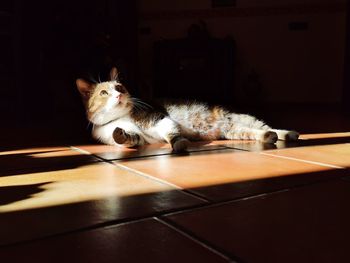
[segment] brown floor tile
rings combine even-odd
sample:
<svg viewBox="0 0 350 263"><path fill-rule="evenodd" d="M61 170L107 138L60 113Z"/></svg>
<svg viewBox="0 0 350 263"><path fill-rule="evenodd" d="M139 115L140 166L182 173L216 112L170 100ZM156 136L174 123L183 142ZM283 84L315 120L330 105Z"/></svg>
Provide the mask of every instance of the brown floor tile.
<svg viewBox="0 0 350 263"><path fill-rule="evenodd" d="M256 141L242 141L238 140L228 141L223 145L230 148L232 148L246 151L250 151L257 152L271 150L289 148L303 147L307 146L330 145L337 144L350 143L350 133L326 133L322 134L310 134L300 135L300 139L295 142L278 141L274 144L266 144Z"/></svg>
<svg viewBox="0 0 350 263"><path fill-rule="evenodd" d="M350 140L350 132L340 132L336 133L324 133L308 134L304 134L300 135L300 139L304 140L317 139L334 138L349 138Z"/></svg>
<svg viewBox="0 0 350 263"><path fill-rule="evenodd" d="M137 222L109 227L52 238L12 247L0 248L0 257L3 262L80 262L131 262L161 262L204 262L212 263L217 262L229 262L226 258L219 255L181 234L175 230L155 220L145 220Z"/></svg>
<svg viewBox="0 0 350 263"><path fill-rule="evenodd" d="M87 153L93 154L103 159L108 160L113 160L124 159L145 157L149 156L162 155L168 155L172 154L172 150L170 144L158 144L146 145L141 147L135 148L127 148L123 147L106 145L101 145L98 144L94 145L79 145L75 146L78 150L82 150ZM219 142L192 142L188 150L189 152L198 151L215 150L224 148L224 146L221 146Z"/></svg>
<svg viewBox="0 0 350 263"><path fill-rule="evenodd" d="M46 147L28 148L12 150L8 150L2 151L0 152L0 156L12 155L19 154L40 154L51 153L70 150L70 148L66 146L58 146L54 147Z"/></svg>
<svg viewBox="0 0 350 263"><path fill-rule="evenodd" d="M18 174L30 172L44 172L59 169L70 169L99 160L91 156L88 156L73 150L68 147L44 147L42 148L34 148L0 152L0 176L5 176L14 174Z"/></svg>
<svg viewBox="0 0 350 263"><path fill-rule="evenodd" d="M193 153L186 156L162 156L147 158L140 160L129 160L116 162L114 163L170 183L197 193L211 200L217 200L228 199L237 197L236 192L234 192L231 184L241 182L249 182L253 180L271 178L280 178L288 176L328 171L332 169L323 166L279 158L271 156L266 156L259 153L237 151L231 150L222 150L220 151L213 151ZM264 183L257 185L253 182L254 187L264 191ZM249 196L249 190L243 194ZM320 177L322 173L317 176L315 177Z"/></svg>
<svg viewBox="0 0 350 263"><path fill-rule="evenodd" d="M348 181L350 181L350 176L346 176L346 177L341 178Z"/></svg>
<svg viewBox="0 0 350 263"><path fill-rule="evenodd" d="M292 190L237 202L228 203L224 205L201 209L185 213L171 215L166 217L177 225L199 238L206 241L210 244L220 248L229 254L234 255L246 262L254 263L259 262L285 262L349 262L350 258L348 237L350 236L350 212L349 208L350 192L350 183L342 180L338 180L330 182L317 184Z"/></svg>
<svg viewBox="0 0 350 263"><path fill-rule="evenodd" d="M270 154L276 156L280 156L288 158L292 158L314 162L322 163L326 165L342 167L350 167L350 144L338 144L334 145L328 145L314 146L293 148L277 150L268 151L262 154Z"/></svg>
<svg viewBox="0 0 350 263"><path fill-rule="evenodd" d="M334 170L327 170L315 172L311 172L300 174L267 178L238 182L214 185L205 187L201 187L190 189L193 192L214 201L224 201L243 198L261 194L284 190L307 185L317 183L317 182L328 181L342 178L346 179L350 174L350 170L336 169Z"/></svg>
<svg viewBox="0 0 350 263"><path fill-rule="evenodd" d="M201 201L172 187L117 168L113 164L94 163L77 168L36 173L22 174L0 177L0 226L0 244L12 243L23 240L28 240L39 237L86 227L91 225L98 224L113 220L124 220L130 218L147 216L162 211L181 208L199 204Z"/></svg>
<svg viewBox="0 0 350 263"><path fill-rule="evenodd" d="M228 140L230 141L226 141L225 146L231 148L239 150L254 152L257 152L269 150L281 148L285 148L287 147L285 143L280 141L279 141L275 144L266 144L258 141L248 140Z"/></svg>

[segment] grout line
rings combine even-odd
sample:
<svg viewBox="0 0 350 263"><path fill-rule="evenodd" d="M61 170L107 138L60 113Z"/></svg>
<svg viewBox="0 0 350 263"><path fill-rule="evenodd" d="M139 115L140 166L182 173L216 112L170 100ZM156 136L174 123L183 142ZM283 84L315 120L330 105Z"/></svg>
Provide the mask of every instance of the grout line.
<svg viewBox="0 0 350 263"><path fill-rule="evenodd" d="M128 167L121 164L115 163L115 161L109 160L105 160L98 156L95 157L103 160L104 162L115 166L119 168L135 174L146 178L153 181L173 187L177 189L185 194L200 200L206 203L210 203L210 200L201 195L173 184L158 178ZM72 150L73 150L86 154L94 156L96 155L90 153L90 152L83 150L73 146L70 146Z"/></svg>
<svg viewBox="0 0 350 263"><path fill-rule="evenodd" d="M203 196L194 192L190 191L192 190L182 189L181 191L186 194L192 196L190 197L194 197L206 203L211 203L211 200L206 198L204 197L206 196Z"/></svg>
<svg viewBox="0 0 350 263"><path fill-rule="evenodd" d="M230 146L223 146L226 147L228 149L235 150L239 151L248 152L256 153L256 151L252 151L244 149L234 147Z"/></svg>
<svg viewBox="0 0 350 263"><path fill-rule="evenodd" d="M142 222L147 221L153 218L154 217L149 216L148 217L138 218L128 221L112 224L108 224L108 222L103 226L99 227L97 226L90 229L86 229L86 231L92 231L100 229L112 229L116 227L132 224Z"/></svg>
<svg viewBox="0 0 350 263"><path fill-rule="evenodd" d="M91 156L97 159L97 161L107 162L109 161L102 158L97 155L91 153L82 149L72 146L69 146L70 148L71 149L78 152L82 153L82 154Z"/></svg>
<svg viewBox="0 0 350 263"><path fill-rule="evenodd" d="M88 232L93 231L113 228L125 225L146 221L151 219L155 216L146 216L144 217L139 217L133 218L129 220L113 220L100 223L98 223L83 227L56 233L46 235L33 238L33 239L15 241L11 243L0 244L0 250L3 248L16 246L28 244L34 242L40 242L47 239L56 238L68 235L72 235L84 232Z"/></svg>
<svg viewBox="0 0 350 263"><path fill-rule="evenodd" d="M215 202L215 201L207 205L199 206L181 210L167 213L165 213L161 216L171 216L184 213L193 212L199 210L218 207L243 201L245 201L275 194L277 194L290 191L294 188L298 188L301 187L306 186L306 184L304 185L299 185L297 186L284 189L280 189L268 192L258 194L254 194L242 197L238 197L238 198L225 201L219 201Z"/></svg>
<svg viewBox="0 0 350 263"><path fill-rule="evenodd" d="M122 161L127 160L142 159L146 159L151 157L166 156L177 156L182 154L180 153L168 152L156 154L142 155L130 157L115 158L110 159L106 159L97 155L77 147L67 145L67 147L71 148L71 149L82 153L85 154L94 156L104 161ZM225 146L219 145L217 147L209 149L204 149L206 148L200 149L192 149L186 150L188 154L200 152L204 152L217 151L231 149L233 149Z"/></svg>
<svg viewBox="0 0 350 263"><path fill-rule="evenodd" d="M181 191L185 194L189 195L198 199L206 203L210 203L210 200L206 198L203 196L191 191L180 187L176 185L152 176L139 171L128 167L121 164L115 163L115 161L110 160L106 160L89 152L73 146L70 146L72 150L75 150L82 153L94 156L105 162L115 166L121 169L126 170L135 174L146 178L153 181L158 181L156 182L161 183L175 188Z"/></svg>
<svg viewBox="0 0 350 263"><path fill-rule="evenodd" d="M330 168L341 169L345 169L345 167L338 166L329 164L327 164L319 162L305 160L297 158L284 156L272 154L267 153L263 152L260 152L261 155L265 155L267 156L280 158L290 160L301 162L317 165L326 167Z"/></svg>
<svg viewBox="0 0 350 263"><path fill-rule="evenodd" d="M124 161L131 160L144 159L148 159L154 157L173 156L177 157L178 156L188 156L193 153L205 152L218 151L222 150L226 150L228 149L224 146L220 146L219 148L209 149L188 150L184 153L176 153L172 152L156 154L144 155L136 156L132 157L128 157L112 159L106 159L104 160L113 161Z"/></svg>
<svg viewBox="0 0 350 263"><path fill-rule="evenodd" d="M180 234L187 238L203 247L231 263L237 263L236 259L232 260L232 258L237 258L231 256L225 255L229 253L227 253L215 248L206 241L200 239L192 235L186 231L177 227L172 221L165 219L164 219L157 217L153 217L153 219L175 231ZM240 261L242 260L237 259Z"/></svg>
<svg viewBox="0 0 350 263"><path fill-rule="evenodd" d="M192 197L194 197L206 203L210 203L210 200L207 199L199 195L177 185L150 175L139 171L135 169L131 168L128 167L117 163L111 162L111 164L112 164L119 168L136 174L137 175L144 177L150 180L155 181L159 183L167 185L179 190L185 194L189 195Z"/></svg>
<svg viewBox="0 0 350 263"><path fill-rule="evenodd" d="M73 146L69 146L69 148L71 148L73 150L77 151L86 155L93 155L91 153L87 151Z"/></svg>
<svg viewBox="0 0 350 263"><path fill-rule="evenodd" d="M296 185L290 186L287 188L273 190L266 192L262 193L258 193L246 196L240 197L238 197L235 199L226 200L218 201L213 200L210 204L206 205L197 206L183 209L181 210L165 213L160 216L162 217L166 217L176 215L178 214L189 213L200 210L205 209L218 207L236 203L253 199L261 198L267 196L284 193L284 192L288 192L293 190L311 186L322 183L326 183L335 180L343 180L350 181L350 176L339 178L332 178L325 180L320 180L312 182L298 184Z"/></svg>
<svg viewBox="0 0 350 263"><path fill-rule="evenodd" d="M187 207L183 207L170 209L163 211L156 212L151 215L147 215L122 219L116 219L108 220L104 222L94 224L79 228L69 230L57 233L49 234L40 237L36 237L32 239L27 240L13 241L15 242L0 245L0 249L4 247L9 247L18 245L27 244L33 242L45 240L49 238L55 238L61 236L82 232L87 231L92 231L101 228L105 228L116 227L120 225L125 225L129 224L148 220L153 218L160 217L165 217L185 213L187 213L208 208L217 207L229 204L258 198L274 194L277 194L319 183L326 181L319 181L316 182L298 185L291 187L287 189L282 189L263 193L259 194L255 194L248 196L229 200L225 201L212 201L215 203L203 203ZM161 220L167 220L165 218Z"/></svg>
<svg viewBox="0 0 350 263"><path fill-rule="evenodd" d="M161 216L166 213L171 211L175 211L183 209L188 209L189 207L180 207L178 208L171 208L164 211L156 211L147 215L133 217L118 219L114 219L81 227L76 228L57 233L47 234L43 236L35 237L31 239L15 241L10 243L0 244L0 250L4 247L9 247L26 244L30 243L58 237L68 235L89 231L93 231L99 229L103 229L117 227L121 225L126 225L154 219L154 217ZM202 203L201 204L191 205L190 207L204 207L207 205Z"/></svg>
<svg viewBox="0 0 350 263"><path fill-rule="evenodd" d="M154 180L163 184L165 184L169 186L173 187L179 190L181 190L185 189L174 184L168 182L164 180L158 178L139 171L135 169L127 167L127 166L121 164L115 163L111 163L118 167L124 170L126 170L130 172L132 172L143 177Z"/></svg>

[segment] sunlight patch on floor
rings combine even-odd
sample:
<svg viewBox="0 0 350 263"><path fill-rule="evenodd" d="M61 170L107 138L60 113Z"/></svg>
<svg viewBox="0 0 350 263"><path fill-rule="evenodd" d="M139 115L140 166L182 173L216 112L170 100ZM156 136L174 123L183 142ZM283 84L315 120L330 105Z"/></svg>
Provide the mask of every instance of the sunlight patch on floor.
<svg viewBox="0 0 350 263"><path fill-rule="evenodd" d="M339 132L335 133L327 133L309 134L304 134L300 135L300 139L304 140L315 139L335 138L348 137L350 137L350 132Z"/></svg>
<svg viewBox="0 0 350 263"><path fill-rule="evenodd" d="M28 155L43 154L47 153L48 154L56 154L62 151L66 151L70 148L62 146L64 147L49 147L35 148L21 149L8 151L4 151L0 152L0 156L7 155Z"/></svg>
<svg viewBox="0 0 350 263"><path fill-rule="evenodd" d="M73 169L37 173L33 173L0 177L0 185L4 188L13 186L29 188L33 184L32 194L21 200L16 201L0 206L0 212L6 212L68 204L112 198L115 201L126 196L140 195L170 190L171 188L163 185L135 175L117 168L113 165L109 164L92 164ZM14 197L17 194L13 193Z"/></svg>

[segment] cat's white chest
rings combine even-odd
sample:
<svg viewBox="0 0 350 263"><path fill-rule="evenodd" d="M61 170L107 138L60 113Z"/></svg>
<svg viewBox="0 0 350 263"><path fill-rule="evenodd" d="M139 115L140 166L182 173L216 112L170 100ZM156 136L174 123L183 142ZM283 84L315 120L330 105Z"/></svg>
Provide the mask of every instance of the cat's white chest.
<svg viewBox="0 0 350 263"><path fill-rule="evenodd" d="M114 130L118 127L130 133L140 133L140 129L131 121L129 117L123 117L113 121L112 121L104 125L96 125L93 127L92 134L95 139L99 140L104 143L112 145L116 145L116 144L113 138L113 134Z"/></svg>
<svg viewBox="0 0 350 263"><path fill-rule="evenodd" d="M135 133L141 135L143 135L144 138L147 143L155 143L159 141L160 140L155 139L151 134L147 135L133 122L129 116L125 116L114 121L112 121L104 125L96 125L93 127L92 134L94 138L104 143L111 145L116 145L116 144L113 138L113 133L114 131L117 127L123 129L125 132L130 133Z"/></svg>

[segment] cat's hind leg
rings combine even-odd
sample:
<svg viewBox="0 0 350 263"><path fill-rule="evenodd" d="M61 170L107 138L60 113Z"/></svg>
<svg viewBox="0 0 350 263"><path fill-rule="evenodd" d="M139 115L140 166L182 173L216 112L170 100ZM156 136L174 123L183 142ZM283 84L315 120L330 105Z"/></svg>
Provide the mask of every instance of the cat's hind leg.
<svg viewBox="0 0 350 263"><path fill-rule="evenodd" d="M289 141L297 141L299 137L299 133L295 131L284 130L276 129L272 129L270 130L274 132L278 135L278 139L280 140Z"/></svg>
<svg viewBox="0 0 350 263"><path fill-rule="evenodd" d="M141 135L134 133L127 132L124 130L118 127L113 131L113 138L116 143L124 146L129 147L140 146L145 144L145 140L144 139Z"/></svg>
<svg viewBox="0 0 350 263"><path fill-rule="evenodd" d="M233 128L228 131L224 133L224 138L227 139L248 140L255 140L260 141L266 143L274 143L277 141L278 137L277 133L273 131L258 129L251 128L247 127L242 127L238 128Z"/></svg>
<svg viewBox="0 0 350 263"><path fill-rule="evenodd" d="M179 124L169 118L165 117L159 121L158 122L155 126L155 129L159 137L166 141L166 142L170 143L174 152L180 152L184 151L188 148L190 141L181 134L181 130Z"/></svg>

